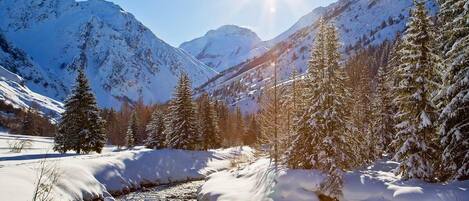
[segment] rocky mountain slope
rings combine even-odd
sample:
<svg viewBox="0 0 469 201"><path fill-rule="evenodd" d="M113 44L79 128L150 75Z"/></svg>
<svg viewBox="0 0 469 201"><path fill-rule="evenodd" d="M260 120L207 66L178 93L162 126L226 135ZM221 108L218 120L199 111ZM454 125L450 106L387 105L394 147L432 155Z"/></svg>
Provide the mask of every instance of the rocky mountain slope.
<svg viewBox="0 0 469 201"><path fill-rule="evenodd" d="M0 101L1 101L16 108L26 110L30 107L34 107L43 115L51 118L52 119L57 119L63 111L63 104L59 102L42 95L36 93L32 91L24 84L25 80L13 73L9 71L0 65Z"/></svg>
<svg viewBox="0 0 469 201"><path fill-rule="evenodd" d="M201 61L219 71L222 71L242 62L260 55L266 52L267 48L263 46L261 39L251 30L233 25L225 25L215 30L211 30L204 35L204 36L182 44L179 46Z"/></svg>
<svg viewBox="0 0 469 201"><path fill-rule="evenodd" d="M261 91L265 86L271 85L273 73L273 64L277 66L280 82L287 81L293 69L297 69L301 74L306 71L312 45L315 38L316 24L321 15L328 22L335 24L340 34L342 45L343 60L354 52L368 46L381 44L384 40L394 40L397 34L403 31L409 15L409 11L413 4L413 0L341 0L326 7L313 10L303 18L291 29L272 41L273 45L266 53L256 58L238 65L222 73L200 87L199 92L206 91L229 103L233 106L240 106L244 112L255 112L258 108L257 102ZM431 0L427 2L427 6L434 14L437 9L435 1ZM307 19L311 20L306 26Z"/></svg>
<svg viewBox="0 0 469 201"><path fill-rule="evenodd" d="M20 0L14 1L0 0L0 31L4 36L6 42L10 48L21 52L19 59L10 52L0 56L0 61L8 70L13 70L26 79L26 85L38 93L50 96L62 101L67 95L74 81L77 68L85 68L92 87L97 96L99 105L103 107L118 107L123 100L135 101L141 97L146 102L160 102L168 100L177 81L177 76L182 72L186 72L193 81L194 86L204 83L218 72L202 63L181 49L174 48L158 38L145 26L135 19L133 15L123 10L115 4L101 0L78 1L72 0Z"/></svg>

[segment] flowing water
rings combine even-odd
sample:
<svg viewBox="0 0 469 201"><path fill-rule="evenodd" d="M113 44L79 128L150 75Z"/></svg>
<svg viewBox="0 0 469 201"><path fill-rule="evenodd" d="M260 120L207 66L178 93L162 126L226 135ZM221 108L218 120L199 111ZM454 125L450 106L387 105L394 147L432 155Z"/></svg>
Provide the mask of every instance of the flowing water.
<svg viewBox="0 0 469 201"><path fill-rule="evenodd" d="M202 186L205 181L201 180L199 181L193 181L181 183L173 184L161 185L151 188L149 188L144 191L136 191L115 199L121 201L168 201L193 201L197 200L197 194L198 188Z"/></svg>

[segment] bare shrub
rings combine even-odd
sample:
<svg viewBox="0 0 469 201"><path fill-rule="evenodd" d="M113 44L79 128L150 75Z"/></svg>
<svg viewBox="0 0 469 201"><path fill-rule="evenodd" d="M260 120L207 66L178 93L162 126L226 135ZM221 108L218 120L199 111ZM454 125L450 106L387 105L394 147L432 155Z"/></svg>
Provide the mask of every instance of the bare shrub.
<svg viewBox="0 0 469 201"><path fill-rule="evenodd" d="M16 140L11 141L7 141L10 151L10 152L15 153L21 153L24 148L30 148L32 145L32 141L28 139L21 139L18 137L14 139Z"/></svg>
<svg viewBox="0 0 469 201"><path fill-rule="evenodd" d="M39 167L37 173L37 178L35 183L35 187L32 201L53 201L53 199L52 192L53 188L58 181L60 177L60 171L56 163L51 162L47 161L47 156L39 163Z"/></svg>

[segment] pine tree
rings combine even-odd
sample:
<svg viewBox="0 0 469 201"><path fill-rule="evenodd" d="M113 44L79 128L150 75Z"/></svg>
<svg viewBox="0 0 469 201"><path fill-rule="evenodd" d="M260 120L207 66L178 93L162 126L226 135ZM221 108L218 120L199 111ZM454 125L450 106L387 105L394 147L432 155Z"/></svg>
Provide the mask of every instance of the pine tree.
<svg viewBox="0 0 469 201"><path fill-rule="evenodd" d="M189 78L186 73L182 73L179 79L178 85L175 90L174 97L170 104L169 110L170 112L169 114L167 134L168 146L172 148L178 149L182 149L195 150L198 146L200 139L197 132L196 116L195 111L195 107L192 101L192 97L191 86Z"/></svg>
<svg viewBox="0 0 469 201"><path fill-rule="evenodd" d="M469 179L469 81L469 51L467 51L469 44L469 2L466 0L440 0L440 6L439 21L441 25L440 31L441 35L439 39L441 48L443 52L444 64L448 67L444 70L442 96L442 111L439 117L441 124L440 135L440 139L443 151L442 156L443 172L447 175L447 179L452 179L465 180Z"/></svg>
<svg viewBox="0 0 469 201"><path fill-rule="evenodd" d="M336 29L332 26L326 25L323 20L320 20L319 27L308 68L308 72L305 83L306 87L305 93L307 98L305 108L303 114L297 123L296 137L287 155L287 161L290 167L297 168L312 168L324 171L331 176L320 186L323 192L333 196L339 196L342 183L340 172L350 169L354 164L355 157L352 149L353 145L349 129L350 123L350 115L347 107L350 102L350 93L345 85L346 79L346 75L343 68L339 65L340 58L338 36Z"/></svg>
<svg viewBox="0 0 469 201"><path fill-rule="evenodd" d="M248 119L249 123L245 133L243 137L243 144L251 146L257 143L260 133L260 129L258 124L256 120L256 116L255 115L251 115Z"/></svg>
<svg viewBox="0 0 469 201"><path fill-rule="evenodd" d="M232 116L231 120L231 124L229 140L230 140L230 144L231 146L235 145L239 145L241 142L240 143L241 138L245 131L244 125L244 121L242 111L241 113L241 109L238 105L234 111L234 114L230 115Z"/></svg>
<svg viewBox="0 0 469 201"><path fill-rule="evenodd" d="M369 147L378 151L378 155L389 151L389 146L392 140L392 137L394 133L393 113L392 96L389 84L386 78L388 72L387 72L385 67L381 67L378 69L377 80L376 79L377 84L376 89L372 103L373 110L371 118L371 136L376 137L377 140L373 147Z"/></svg>
<svg viewBox="0 0 469 201"><path fill-rule="evenodd" d="M30 107L29 107L25 115L22 120L21 125L21 132L22 134L33 135L37 135L39 134L35 126L35 116L36 112L34 108Z"/></svg>
<svg viewBox="0 0 469 201"><path fill-rule="evenodd" d="M76 85L72 92L72 94L65 102L65 111L62 115L61 121L59 123L59 127L58 132L55 137L55 141L54 150L63 153L67 152L69 150L73 150L79 153L88 153L92 151L100 153L106 141L105 134L104 122L99 115L99 110L97 106L95 98L92 92L85 75L82 69L79 69L76 81Z"/></svg>
<svg viewBox="0 0 469 201"><path fill-rule="evenodd" d="M408 24L408 28L404 34L402 44L400 64L397 70L401 78L397 90L398 94L395 100L398 105L398 112L397 117L399 121L396 126L397 132L397 143L400 147L394 157L400 162L399 171L405 179L414 178L418 178L430 181L434 181L434 164L436 160L437 148L434 142L436 135L437 108L432 101L438 86L436 78L438 78L438 57L434 52L432 25L431 21L427 14L424 3L418 2L415 9L412 10Z"/></svg>
<svg viewBox="0 0 469 201"><path fill-rule="evenodd" d="M201 100L199 112L201 117L201 138L204 151L205 150L217 148L221 147L221 139L219 130L217 122L217 118L214 109L214 107L209 98L207 93L201 96Z"/></svg>
<svg viewBox="0 0 469 201"><path fill-rule="evenodd" d="M290 110L290 106L289 101L288 94L286 90L288 88L280 87L275 88L271 87L264 90L260 98L260 111L258 117L258 121L261 133L257 141L262 144L267 145L271 148L271 158L275 159L276 157L279 158L279 153L283 153L291 143L291 134L289 130L289 122L288 110ZM275 97L275 93L277 94Z"/></svg>
<svg viewBox="0 0 469 201"><path fill-rule="evenodd" d="M389 85L390 89L391 103L392 124L393 131L394 131L388 148L388 152L393 155L399 150L401 145L404 142L400 140L396 134L396 126L399 121L398 108L398 103L394 99L399 96L399 89L400 91L399 85L401 80L403 80L403 71L399 68L400 66L402 55L401 56L402 50L402 42L400 34L398 34L394 43L391 51L389 56L389 60L387 61L386 66L389 72L385 82Z"/></svg>
<svg viewBox="0 0 469 201"><path fill-rule="evenodd" d="M156 109L153 113L150 121L146 127L147 138L145 141L145 145L147 148L158 149L162 149L166 147L165 123L163 115L163 113Z"/></svg>
<svg viewBox="0 0 469 201"><path fill-rule="evenodd" d="M126 144L127 148L131 149L132 148L136 145L136 137L138 130L138 121L136 112L133 112L130 118L128 125L126 136Z"/></svg>
<svg viewBox="0 0 469 201"><path fill-rule="evenodd" d="M355 139L357 139L359 143L357 145L356 149L363 153L365 157L359 157L365 162L371 162L378 157L379 154L375 146L377 140L376 136L371 134L371 119L372 113L371 104L371 81L369 67L363 62L365 61L358 58L360 64L356 70L355 81L353 91L352 120L354 127L353 127Z"/></svg>
<svg viewBox="0 0 469 201"><path fill-rule="evenodd" d="M227 145L227 141L226 141L229 137L230 130L229 117L229 110L225 104L219 101L218 101L216 102L215 103L216 113L217 119L217 123L219 127L222 140L222 144Z"/></svg>
<svg viewBox="0 0 469 201"><path fill-rule="evenodd" d="M298 118L303 107L302 98L302 91L301 93L302 85L301 80L299 80L298 75L296 68L293 69L291 76L291 82L290 89L287 96L287 100L283 101L285 105L285 109L287 110L287 134L288 134L287 138L286 143L288 146L292 143L293 139L293 134L295 130L295 126L294 122L297 121Z"/></svg>

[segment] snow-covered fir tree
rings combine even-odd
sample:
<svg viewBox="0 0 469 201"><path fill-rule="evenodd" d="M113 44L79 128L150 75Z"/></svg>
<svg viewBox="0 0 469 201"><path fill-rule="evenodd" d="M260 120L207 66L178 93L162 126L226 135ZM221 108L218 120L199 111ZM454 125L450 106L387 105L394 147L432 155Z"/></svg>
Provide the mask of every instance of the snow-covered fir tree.
<svg viewBox="0 0 469 201"><path fill-rule="evenodd" d="M221 139L215 111L214 106L209 98L208 94L204 94L201 96L199 112L200 120L200 127L202 146L204 150L219 148L221 145Z"/></svg>
<svg viewBox="0 0 469 201"><path fill-rule="evenodd" d="M391 87L387 81L387 77L388 73L387 68L383 66L378 69L378 73L376 79L376 88L372 102L372 107L373 109L371 119L371 135L376 137L377 141L373 148L380 154L385 153L389 151L389 146L392 140L394 133L394 129L393 116L394 112L392 107L393 107L391 90L390 89Z"/></svg>
<svg viewBox="0 0 469 201"><path fill-rule="evenodd" d="M99 115L99 110L97 106L95 97L91 90L85 75L82 69L79 69L76 81L76 85L72 92L71 96L65 101L65 111L63 114L58 126L58 132L55 137L54 150L63 153L67 152L69 150L73 150L79 153L88 153L92 151L100 153L106 141L104 122Z"/></svg>
<svg viewBox="0 0 469 201"><path fill-rule="evenodd" d="M441 126L440 133L441 144L443 149L442 158L443 169L446 179L452 179L465 180L469 179L469 50L469 2L466 0L439 0L440 6L439 21L441 34L439 39L443 54L444 62L447 67L444 71L442 94L442 111L440 115Z"/></svg>
<svg viewBox="0 0 469 201"><path fill-rule="evenodd" d="M228 144L229 134L230 136L230 128L231 128L229 120L229 113L230 113L228 108L223 102L219 101L218 101L216 102L214 107L215 107L217 119L217 123L219 127L221 136L222 138L222 143L224 146Z"/></svg>
<svg viewBox="0 0 469 201"><path fill-rule="evenodd" d="M391 109L392 125L393 133L391 137L391 142L388 147L388 153L394 155L398 150L403 142L397 137L396 132L396 123L399 122L398 107L398 103L394 100L399 94L399 82L403 79L402 74L403 74L401 69L399 69L401 56L402 42L401 37L402 36L398 35L394 43L387 62L386 67L388 74L386 81L390 88L391 105Z"/></svg>
<svg viewBox="0 0 469 201"><path fill-rule="evenodd" d="M187 74L182 73L179 79L178 84L175 90L174 97L171 101L169 109L168 123L167 132L167 139L168 147L177 149L181 149L194 150L199 147L200 139L197 127L198 127L195 114L195 107L192 101L192 97L191 86L189 78Z"/></svg>
<svg viewBox="0 0 469 201"><path fill-rule="evenodd" d="M288 146L292 143L293 139L293 134L295 130L295 123L300 115L300 111L302 111L303 106L302 99L303 101L302 94L302 80L298 78L300 77L298 76L298 72L295 67L291 74L291 82L289 90L285 92L288 93L286 100L283 101L284 106L286 110L287 120L287 132L288 136L286 142Z"/></svg>
<svg viewBox="0 0 469 201"><path fill-rule="evenodd" d="M239 107L236 108L235 119L235 129L236 131L241 133L241 135L244 131L245 130L244 125L243 115L241 111L241 108Z"/></svg>
<svg viewBox="0 0 469 201"><path fill-rule="evenodd" d="M29 107L24 116L21 123L21 132L22 134L33 135L37 135L39 134L38 131L35 126L35 121L34 116L36 113L35 109L33 107Z"/></svg>
<svg viewBox="0 0 469 201"><path fill-rule="evenodd" d="M352 114L351 119L353 123L353 133L355 139L361 143L356 143L356 150L360 150L360 153L363 153L365 157L359 157L364 162L371 162L378 157L379 154L375 146L377 141L377 137L371 133L371 118L372 114L371 101L371 84L370 71L368 66L361 61L359 66L354 70L355 75L354 76L356 79L352 91L353 95Z"/></svg>
<svg viewBox="0 0 469 201"><path fill-rule="evenodd" d="M166 147L165 123L162 111L156 110L155 110L152 115L151 118L150 122L147 124L146 128L147 138L145 141L145 145L147 148L158 149L162 149Z"/></svg>
<svg viewBox="0 0 469 201"><path fill-rule="evenodd" d="M251 115L248 119L248 125L246 131L243 136L243 144L245 145L249 145L251 146L257 143L259 136L261 132L257 121L256 118L257 118L256 115Z"/></svg>
<svg viewBox="0 0 469 201"><path fill-rule="evenodd" d="M280 87L275 88L273 86L263 90L262 95L260 98L260 109L258 117L258 122L261 130L261 134L258 139L259 143L270 146L270 153L273 159L275 159L277 154L277 159L279 158L278 153L284 153L287 148L291 143L291 134L289 130L289 123L288 110L290 110L288 102L289 101L288 94L286 90L288 88ZM274 152L276 148L277 152Z"/></svg>
<svg viewBox="0 0 469 201"><path fill-rule="evenodd" d="M137 116L136 112L133 112L129 120L129 121L126 134L126 147L129 148L133 148L136 144L136 135L138 131L138 123Z"/></svg>
<svg viewBox="0 0 469 201"><path fill-rule="evenodd" d="M399 171L405 179L418 178L430 181L434 181L435 177L434 165L437 160L437 149L435 141L437 129L436 121L438 116L437 109L433 101L435 93L438 88L438 76L439 60L438 56L435 52L434 34L432 30L432 22L427 14L424 3L420 2L416 2L415 8L411 12L411 16L407 25L407 29L403 36L402 47L400 51L400 64L397 70L401 78L398 85L397 94L395 101L398 105L398 111L397 115L398 121L396 126L397 132L397 143L399 148L394 157L400 162Z"/></svg>
<svg viewBox="0 0 469 201"><path fill-rule="evenodd" d="M296 137L286 157L289 166L293 168L312 168L322 170L329 174L329 178L321 185L322 192L334 196L339 196L342 183L341 177L343 170L348 170L354 165L355 157L349 129L350 121L349 105L350 101L350 94L348 89L345 84L346 80L346 75L343 68L339 64L340 59L338 35L335 27L328 25L322 20L319 21L319 27L308 68L308 72L305 82L305 93L307 98L305 108L301 117L297 123Z"/></svg>

